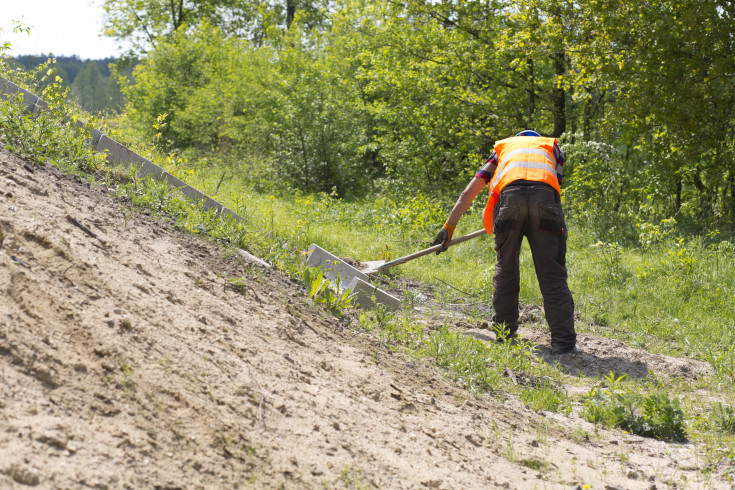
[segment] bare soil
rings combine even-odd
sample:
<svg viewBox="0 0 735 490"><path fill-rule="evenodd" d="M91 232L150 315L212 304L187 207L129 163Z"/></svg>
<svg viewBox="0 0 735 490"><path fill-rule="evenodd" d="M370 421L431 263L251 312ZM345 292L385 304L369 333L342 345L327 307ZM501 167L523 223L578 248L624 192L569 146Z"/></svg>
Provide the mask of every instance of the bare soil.
<svg viewBox="0 0 735 490"><path fill-rule="evenodd" d="M531 411L515 398L491 394L475 397L448 381L441 371L391 352L358 329L311 304L299 284L273 269L263 268L195 236L177 231L168 220L151 216L97 188L60 174L54 167L36 167L0 149L0 488L84 488L585 488L730 488L722 466L708 474L695 444L674 444L596 428L576 415ZM608 339L583 336L584 354L559 361L573 374L615 371L644 377L650 369L668 378L707 376L706 365L650 354ZM523 334L540 344L539 355L550 362L546 330L524 327ZM472 335L492 337L487 330L469 330Z"/></svg>

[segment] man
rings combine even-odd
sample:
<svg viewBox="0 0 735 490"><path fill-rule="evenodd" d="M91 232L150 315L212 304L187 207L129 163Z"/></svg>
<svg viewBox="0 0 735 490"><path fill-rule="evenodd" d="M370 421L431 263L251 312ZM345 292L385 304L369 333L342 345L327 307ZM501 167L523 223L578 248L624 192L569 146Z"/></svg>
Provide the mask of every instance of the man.
<svg viewBox="0 0 735 490"><path fill-rule="evenodd" d="M432 245L442 244L444 252L459 220L485 185L489 185L490 197L482 220L488 233L495 233L495 246L497 261L493 283L494 323L498 334L497 341L502 342L517 337L520 287L519 260L520 248L524 235L529 243L539 284L544 301L545 315L550 328L552 354L579 353L574 326L574 305L572 296L567 284L567 274L565 263L567 232L560 200L560 189L563 173L564 155L554 138L546 138L531 130L525 130L512 137L496 142L494 151L460 196Z"/></svg>

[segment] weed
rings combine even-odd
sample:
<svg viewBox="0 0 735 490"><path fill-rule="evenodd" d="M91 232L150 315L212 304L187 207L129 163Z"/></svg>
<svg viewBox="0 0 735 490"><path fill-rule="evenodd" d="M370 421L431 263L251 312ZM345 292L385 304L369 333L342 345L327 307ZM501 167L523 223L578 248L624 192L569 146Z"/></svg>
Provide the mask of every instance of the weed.
<svg viewBox="0 0 735 490"><path fill-rule="evenodd" d="M526 405L533 410L541 411L543 410L555 412L563 412L568 413L571 409L567 394L546 380L545 380L535 386L524 388L521 392L521 398Z"/></svg>
<svg viewBox="0 0 735 490"><path fill-rule="evenodd" d="M519 461L521 465L531 469L540 473L545 473L549 467L549 463L537 458L530 458L526 459L523 459Z"/></svg>
<svg viewBox="0 0 735 490"><path fill-rule="evenodd" d="M120 368L123 374L122 387L126 394L133 393L136 389L136 385L132 378L134 374L134 369L126 362L121 360L120 364Z"/></svg>
<svg viewBox="0 0 735 490"><path fill-rule="evenodd" d="M622 255L622 247L617 243L611 243L599 241L591 245L592 248L598 250L603 263L607 272L607 275L610 285L618 285L623 283L627 276L622 266L621 253Z"/></svg>
<svg viewBox="0 0 735 490"><path fill-rule="evenodd" d="M622 383L626 375L616 377L613 371L603 379L606 387L602 389L593 388L583 397L584 405L583 416L591 422L620 428L643 436L666 440L685 441L684 415L677 400L671 400L667 393L655 393L642 397L623 388Z"/></svg>
<svg viewBox="0 0 735 490"><path fill-rule="evenodd" d="M712 411L716 429L731 434L735 434L735 409L731 406L720 403L716 403L714 406Z"/></svg>
<svg viewBox="0 0 735 490"><path fill-rule="evenodd" d="M572 433L572 440L574 440L579 442L584 441L589 441L590 439L590 434L585 430L579 427L576 427Z"/></svg>
<svg viewBox="0 0 735 490"><path fill-rule="evenodd" d="M159 365L161 365L166 371L170 373L172 369L172 362L170 357L168 353L167 353L163 355L163 356L159 361Z"/></svg>
<svg viewBox="0 0 735 490"><path fill-rule="evenodd" d="M333 283L326 278L320 266L316 268L305 267L303 271L303 281L307 288L308 295L316 302L325 305L334 313L339 316L343 315L342 310L352 307L353 299L351 295L351 291L346 289L340 289L339 285L340 283L339 278Z"/></svg>
<svg viewBox="0 0 735 490"><path fill-rule="evenodd" d="M362 489L371 488L373 486L363 481L362 475L359 469L352 468L347 464L342 470L340 476L344 488L359 490Z"/></svg>
<svg viewBox="0 0 735 490"><path fill-rule="evenodd" d="M513 463L517 461L517 456L515 446L513 442L513 430L511 429L508 433L508 437L504 448L501 453L504 458Z"/></svg>

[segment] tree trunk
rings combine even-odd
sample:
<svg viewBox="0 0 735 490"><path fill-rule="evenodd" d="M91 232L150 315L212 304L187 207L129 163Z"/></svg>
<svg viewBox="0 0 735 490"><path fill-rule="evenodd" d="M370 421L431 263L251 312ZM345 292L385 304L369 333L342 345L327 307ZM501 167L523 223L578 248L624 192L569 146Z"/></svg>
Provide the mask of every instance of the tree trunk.
<svg viewBox="0 0 735 490"><path fill-rule="evenodd" d="M183 9L183 0L178 0L178 7L175 0L170 0L172 23L174 32L182 25L184 12Z"/></svg>
<svg viewBox="0 0 735 490"><path fill-rule="evenodd" d="M554 81L554 87L552 91L554 127L553 137L558 137L566 131L566 98L564 89L561 83L566 70L565 57L564 52L558 52L553 55L555 80Z"/></svg>
<svg viewBox="0 0 735 490"><path fill-rule="evenodd" d="M710 202L709 189L705 185L701 177L699 168L697 168L693 176L693 183L697 191L697 206L701 217L706 217L710 216Z"/></svg>
<svg viewBox="0 0 735 490"><path fill-rule="evenodd" d="M583 116L583 137L584 141L589 141L591 136L590 134L592 114L592 97L590 92L588 88L587 92L588 96L584 99Z"/></svg>
<svg viewBox="0 0 735 490"><path fill-rule="evenodd" d="M527 119L527 123L526 127L529 129L533 129L533 116L535 112L535 100L536 98L535 87L534 64L533 59L529 58L527 60L527 64L529 71L528 86L526 90L528 94Z"/></svg>
<svg viewBox="0 0 735 490"><path fill-rule="evenodd" d="M286 0L286 23L287 29L290 28L292 24L295 17L296 9L296 0Z"/></svg>

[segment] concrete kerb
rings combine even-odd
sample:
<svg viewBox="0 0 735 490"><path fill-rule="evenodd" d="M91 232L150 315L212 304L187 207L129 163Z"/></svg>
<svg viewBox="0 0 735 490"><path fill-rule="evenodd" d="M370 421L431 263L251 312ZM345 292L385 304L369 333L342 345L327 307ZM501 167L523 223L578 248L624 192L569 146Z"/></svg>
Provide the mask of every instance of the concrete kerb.
<svg viewBox="0 0 735 490"><path fill-rule="evenodd" d="M99 152L106 153L108 162L113 165L120 164L128 167L135 166L138 170L139 176L146 176L151 175L156 179L160 179L164 172L162 168L154 164L106 135L101 134L95 148Z"/></svg>
<svg viewBox="0 0 735 490"><path fill-rule="evenodd" d="M375 307L376 303L381 304L392 310L396 310L400 308L401 303L399 299L361 279L358 277L354 277L348 286L354 295L355 301L362 309L370 309Z"/></svg>
<svg viewBox="0 0 735 490"><path fill-rule="evenodd" d="M26 108L24 112L27 113L37 113L39 97L4 78L0 78L0 92L7 98L13 97L16 94L20 93L23 97L23 102Z"/></svg>
<svg viewBox="0 0 735 490"><path fill-rule="evenodd" d="M235 220L236 221L242 221L242 217L241 216L230 209L224 206L220 212L220 215L225 218L229 217Z"/></svg>
<svg viewBox="0 0 735 490"><path fill-rule="evenodd" d="M87 144L99 152L106 154L107 161L113 165L123 165L127 167L134 166L141 177L150 176L157 180L164 180L169 186L178 190L188 199L201 204L207 210L214 209L218 213L240 221L242 219L239 215L203 193L168 173L162 168L109 137L97 129L92 129L90 139ZM48 104L37 96L0 76L0 94L7 98L17 93L22 93L26 107L26 112L35 113L48 109ZM77 120L73 123L79 128L84 126L83 121Z"/></svg>
<svg viewBox="0 0 735 490"><path fill-rule="evenodd" d="M39 97L40 98L37 98L33 112L34 113L36 114L49 110L49 104L43 100Z"/></svg>
<svg viewBox="0 0 735 490"><path fill-rule="evenodd" d="M361 308L368 309L375 307L376 303L384 305L390 309L394 310L400 307L399 299L370 284L368 276L354 267L346 263L341 259L315 244L311 244L307 251L306 265L310 267L317 267L322 266L323 275L331 281L339 283L337 287L353 291L355 301Z"/></svg>
<svg viewBox="0 0 735 490"><path fill-rule="evenodd" d="M316 267L323 266L322 270L325 277L334 282L339 281L341 287L347 288L354 277L357 277L366 282L369 281L368 276L357 269L346 263L341 259L315 244L311 244L307 251L306 265L310 267Z"/></svg>

